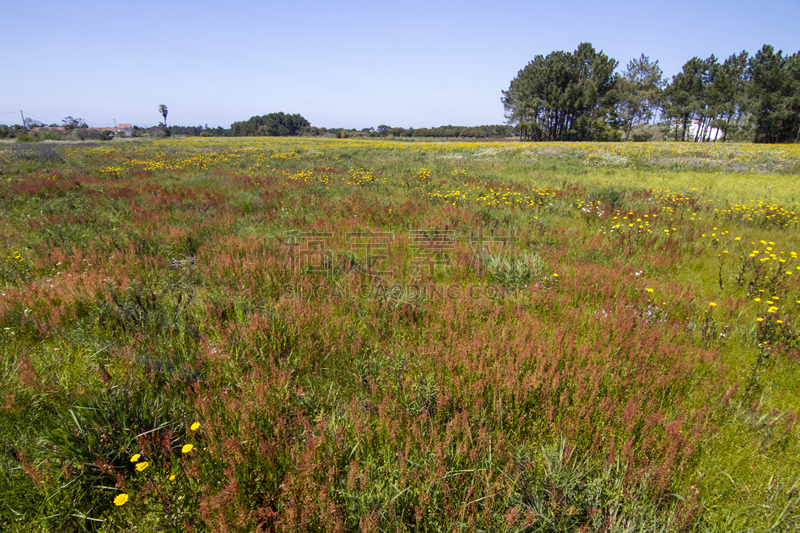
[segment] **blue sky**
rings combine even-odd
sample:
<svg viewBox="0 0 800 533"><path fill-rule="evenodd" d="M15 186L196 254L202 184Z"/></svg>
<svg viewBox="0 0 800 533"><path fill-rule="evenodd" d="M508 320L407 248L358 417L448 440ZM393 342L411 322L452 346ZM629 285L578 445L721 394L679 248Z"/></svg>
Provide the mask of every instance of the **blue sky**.
<svg viewBox="0 0 800 533"><path fill-rule="evenodd" d="M146 126L159 123L158 103L169 106L168 124L221 126L271 112L299 113L317 126L359 128L382 125L410 127L495 124L504 122L501 92L534 56L558 50L572 51L585 41L620 62L620 72L631 59L645 53L671 77L692 56L725 58L744 49L753 54L765 43L790 54L800 50L800 2L649 0L638 2L614 0L579 0L572 2L436 0L251 1L193 0L70 1L6 2L2 9L0 57L0 123L20 123L19 112L46 123L60 122L65 116L83 117L92 126L113 125L114 121Z"/></svg>

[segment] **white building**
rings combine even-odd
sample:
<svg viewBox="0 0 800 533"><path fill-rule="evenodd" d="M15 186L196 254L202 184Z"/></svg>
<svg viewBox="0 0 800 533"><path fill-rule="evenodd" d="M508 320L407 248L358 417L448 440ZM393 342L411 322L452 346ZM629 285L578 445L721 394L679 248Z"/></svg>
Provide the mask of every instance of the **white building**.
<svg viewBox="0 0 800 533"><path fill-rule="evenodd" d="M717 128L706 126L704 130L700 133L701 137L698 137L698 141L703 140L707 138L711 141L721 140L724 135L723 131ZM696 120L693 120L686 124L686 141L693 142L700 126L700 121ZM677 128L678 138L682 135L684 124L682 121L678 121L674 127ZM675 136L675 130L673 128L670 135Z"/></svg>

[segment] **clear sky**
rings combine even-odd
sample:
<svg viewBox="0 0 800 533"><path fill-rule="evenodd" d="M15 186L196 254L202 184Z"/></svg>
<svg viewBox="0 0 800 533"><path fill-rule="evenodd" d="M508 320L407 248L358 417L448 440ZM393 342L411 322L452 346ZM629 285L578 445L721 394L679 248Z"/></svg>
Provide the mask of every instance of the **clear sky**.
<svg viewBox="0 0 800 533"><path fill-rule="evenodd" d="M559 50L574 51L580 42L587 42L620 62L619 71L633 58L645 53L671 78L692 56L725 58L744 49L754 55L765 43L790 54L800 51L800 0L754 2L735 0L576 0L571 2L442 0L247 1L243 0L52 0L7 2L0 7L0 123L20 123L19 111L45 123L60 123L65 116L83 117L92 126L113 126L114 120L148 127L162 120L156 108L163 103L169 108L168 124L221 126L271 112L300 113L315 126L358 128L386 125L408 127L497 124L504 122L501 92L524 66L537 55Z"/></svg>

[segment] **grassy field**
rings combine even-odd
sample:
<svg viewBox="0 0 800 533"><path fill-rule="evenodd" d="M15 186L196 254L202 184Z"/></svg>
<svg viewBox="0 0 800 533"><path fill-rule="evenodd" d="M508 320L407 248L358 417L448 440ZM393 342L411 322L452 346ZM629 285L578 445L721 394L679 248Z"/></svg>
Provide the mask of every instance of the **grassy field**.
<svg viewBox="0 0 800 533"><path fill-rule="evenodd" d="M0 144L0 531L337 531L678 532L790 531L800 529L800 227L800 146L652 143L476 143L351 140L211 138L91 144Z"/></svg>

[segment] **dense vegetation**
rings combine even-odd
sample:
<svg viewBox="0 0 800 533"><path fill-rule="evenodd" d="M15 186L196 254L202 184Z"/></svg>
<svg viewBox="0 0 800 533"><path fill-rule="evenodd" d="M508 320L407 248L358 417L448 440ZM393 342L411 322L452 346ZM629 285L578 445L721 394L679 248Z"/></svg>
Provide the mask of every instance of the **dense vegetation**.
<svg viewBox="0 0 800 533"><path fill-rule="evenodd" d="M302 128L310 126L310 122L298 114L286 114L280 112L259 116L253 116L249 120L242 122L235 122L231 125L230 132L231 136L293 136L298 135Z"/></svg>
<svg viewBox="0 0 800 533"><path fill-rule="evenodd" d="M595 50L590 44L582 43L574 53L557 51L545 56L537 56L511 82L502 99L510 123L518 125L523 139L552 141L595 140L619 140L623 134L627 141L632 127L659 115L665 133L677 140L709 141L715 128L723 133L722 140L751 140L770 143L800 141L800 52L787 57L767 44L751 58L746 52L731 56L721 64L713 54L707 59L692 57L669 83L663 79L658 61L652 62L645 56L631 61L621 75L613 74L618 62ZM692 120L698 123L692 138L686 138Z"/></svg>
<svg viewBox="0 0 800 533"><path fill-rule="evenodd" d="M800 277L798 273L798 147L743 144L635 143L471 143L265 137L245 139L166 139L90 145L0 145L0 531L505 531L509 532L638 531L732 532L797 530L800 519L800 384Z"/></svg>

